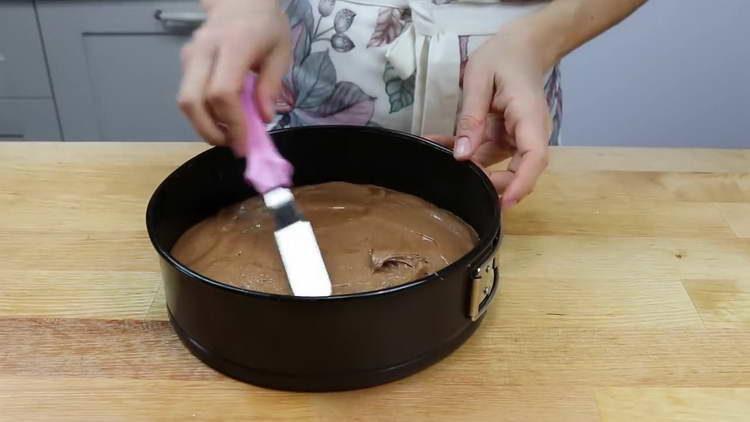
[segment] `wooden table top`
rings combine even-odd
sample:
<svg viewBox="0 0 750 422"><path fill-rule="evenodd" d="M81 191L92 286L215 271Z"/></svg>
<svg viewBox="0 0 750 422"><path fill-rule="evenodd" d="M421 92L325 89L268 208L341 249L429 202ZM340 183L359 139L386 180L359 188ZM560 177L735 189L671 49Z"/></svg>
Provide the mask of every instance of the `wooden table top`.
<svg viewBox="0 0 750 422"><path fill-rule="evenodd" d="M505 282L481 329L454 354L425 371L395 383L353 392L319 394L288 393L261 389L226 378L199 362L182 346L168 324L157 259L144 230L144 209L152 190L176 166L206 147L195 143L0 143L0 419L149 419L365 420L620 421L647 420L746 421L750 416L750 150L702 150L555 148L551 166L534 195L506 217L506 237L499 256Z"/></svg>

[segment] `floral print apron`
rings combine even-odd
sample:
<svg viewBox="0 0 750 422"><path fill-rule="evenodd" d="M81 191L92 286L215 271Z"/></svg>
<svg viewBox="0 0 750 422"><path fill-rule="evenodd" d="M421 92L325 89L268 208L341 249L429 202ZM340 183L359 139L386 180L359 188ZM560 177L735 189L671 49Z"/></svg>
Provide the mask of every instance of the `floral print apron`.
<svg viewBox="0 0 750 422"><path fill-rule="evenodd" d="M282 93L277 104L278 114L271 126L276 128L311 125L338 124L380 126L420 134L453 134L460 103L461 76L469 54L507 22L543 6L542 1L454 0L287 0L282 3L290 20L293 44L293 67L283 81ZM553 133L549 143L557 145L562 114L562 99L559 70L557 65L546 78L545 92L553 120Z"/></svg>

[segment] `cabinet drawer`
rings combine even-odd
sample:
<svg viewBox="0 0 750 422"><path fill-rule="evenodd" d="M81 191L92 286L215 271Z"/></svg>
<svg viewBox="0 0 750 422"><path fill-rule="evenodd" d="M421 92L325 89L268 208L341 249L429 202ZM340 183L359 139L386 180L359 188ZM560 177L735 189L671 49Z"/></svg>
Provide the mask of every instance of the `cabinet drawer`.
<svg viewBox="0 0 750 422"><path fill-rule="evenodd" d="M5 0L0 3L0 97L50 97L51 95L42 46L32 0Z"/></svg>
<svg viewBox="0 0 750 422"><path fill-rule="evenodd" d="M60 134L54 104L51 99L0 99L0 139L47 140L60 140Z"/></svg>
<svg viewBox="0 0 750 422"><path fill-rule="evenodd" d="M176 105L176 96L181 77L179 51L199 22L202 15L198 1L147 1L143 0L115 1L76 1L42 0L37 3L39 18L45 43L63 134L64 140L190 140L198 138Z"/></svg>

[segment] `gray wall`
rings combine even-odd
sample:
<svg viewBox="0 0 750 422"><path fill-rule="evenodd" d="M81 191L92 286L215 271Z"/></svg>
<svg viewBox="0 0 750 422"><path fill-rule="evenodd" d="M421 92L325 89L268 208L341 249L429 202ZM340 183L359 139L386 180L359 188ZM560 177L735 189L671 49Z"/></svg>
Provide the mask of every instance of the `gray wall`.
<svg viewBox="0 0 750 422"><path fill-rule="evenodd" d="M651 0L625 22L571 54L563 63L564 115L562 144L567 145L680 146L724 147L750 147L750 0Z"/></svg>

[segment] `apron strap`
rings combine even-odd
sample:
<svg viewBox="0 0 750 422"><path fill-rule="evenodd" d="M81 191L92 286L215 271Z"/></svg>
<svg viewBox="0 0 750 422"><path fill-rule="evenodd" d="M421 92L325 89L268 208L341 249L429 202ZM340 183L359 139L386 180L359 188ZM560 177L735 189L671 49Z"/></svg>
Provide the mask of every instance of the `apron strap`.
<svg viewBox="0 0 750 422"><path fill-rule="evenodd" d="M416 72L414 107L411 131L418 134L436 134L453 135L455 128L455 118L460 101L459 88L460 59L459 36L490 36L496 33L502 26L515 19L543 7L545 1L524 2L523 4L505 3L454 3L438 6L434 5L430 0L409 0L408 5L412 13L412 24L386 49L386 57L402 79L406 79Z"/></svg>

